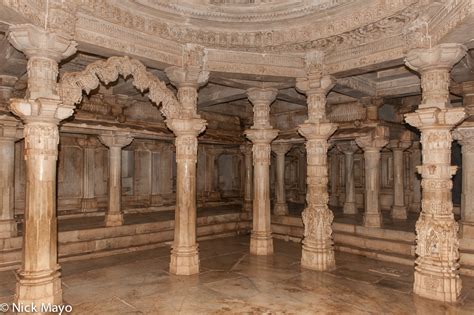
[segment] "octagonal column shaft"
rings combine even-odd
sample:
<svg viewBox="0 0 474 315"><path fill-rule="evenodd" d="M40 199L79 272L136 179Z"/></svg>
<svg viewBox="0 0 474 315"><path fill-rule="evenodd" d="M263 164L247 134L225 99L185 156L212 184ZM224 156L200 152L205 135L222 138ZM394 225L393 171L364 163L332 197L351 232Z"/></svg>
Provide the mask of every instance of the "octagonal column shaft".
<svg viewBox="0 0 474 315"><path fill-rule="evenodd" d="M121 176L122 164L122 148L129 145L134 140L129 134L112 134L110 135L101 135L99 138L101 142L109 148L109 169L108 190L109 194L108 199L108 210L105 216L105 225L108 227L118 226L123 225L123 214L121 210L121 206L122 180Z"/></svg>
<svg viewBox="0 0 474 315"><path fill-rule="evenodd" d="M8 119L6 115L5 117L0 116L7 121L0 122L0 205L0 238L8 238L17 236L17 224L14 215L14 178L15 146L17 127L17 122L12 119Z"/></svg>
<svg viewBox="0 0 474 315"><path fill-rule="evenodd" d="M244 178L244 192L243 211L248 213L252 213L252 203L253 205L252 196L252 186L253 176L252 153L252 146L243 144L240 148L244 156L245 171Z"/></svg>
<svg viewBox="0 0 474 315"><path fill-rule="evenodd" d="M355 191L354 170L353 172L354 164L354 155L358 148L354 141L350 141L348 142L338 143L337 147L340 151L344 153L345 161L345 201L343 207L343 214L355 214L359 211L357 211L355 195Z"/></svg>
<svg viewBox="0 0 474 315"><path fill-rule="evenodd" d="M253 224L250 243L250 253L254 255L269 255L273 254L273 244L271 230L270 182L269 177L269 173L271 146L270 143L278 134L278 130L273 129L270 124L270 105L275 99L277 94L277 90L272 88L252 88L247 91L248 97L254 108L254 125L249 129L245 131L245 135L253 142L253 163L254 167L253 198Z"/></svg>
<svg viewBox="0 0 474 315"><path fill-rule="evenodd" d="M459 276L459 254L458 225L454 218L452 199L452 176L456 171L456 167L451 165L451 146L452 138L451 129L465 118L464 108L451 108L449 101L449 74L451 67L464 56L466 50L464 46L456 44L442 44L428 49L417 49L409 52L406 59L407 66L420 73L423 96L422 103L417 111L405 115L405 122L421 130L422 158L422 165L417 168L422 176L422 209L416 225L417 242L414 281L414 293L423 297L448 302L456 302L461 292L461 280Z"/></svg>
<svg viewBox="0 0 474 315"><path fill-rule="evenodd" d="M274 207L274 215L288 215L288 206L286 201L285 180L285 156L287 152L292 148L290 143L275 142L272 146L272 150L276 155L276 201Z"/></svg>
<svg viewBox="0 0 474 315"><path fill-rule="evenodd" d="M388 142L388 128L378 127L372 132L366 136L355 139L357 143L364 151L365 173L365 210L364 214L363 225L367 227L381 227L383 222L382 217L379 200L380 192L380 151Z"/></svg>
<svg viewBox="0 0 474 315"><path fill-rule="evenodd" d="M197 113L198 88L207 83L209 72L203 71L206 53L203 47L195 45L185 45L184 64L182 68L173 66L166 69L166 73L170 80L178 89L178 99L180 104L179 113L174 117L167 117L166 123L176 136L175 142L176 152L176 202L174 236L171 252L170 267L170 273L177 275L191 275L199 273L199 258L198 245L196 241L196 218L197 214L196 195L196 172L198 141L197 136L205 130L206 122Z"/></svg>
<svg viewBox="0 0 474 315"><path fill-rule="evenodd" d="M59 136L58 125L60 121L69 117L73 114L73 107L62 105L57 90L58 62L72 55L76 50L76 43L72 41L70 35L58 32L53 32L30 24L10 25L9 39L12 45L27 55L28 87L25 99L11 99L10 110L24 121L26 189L25 187L25 211L24 215L22 265L18 272L15 302L19 304L34 304L39 308L42 303L62 304L62 295L60 273L57 257L57 249L56 186L56 176Z"/></svg>
<svg viewBox="0 0 474 315"><path fill-rule="evenodd" d="M334 85L334 79L329 76L324 76L318 71L314 72L309 67L307 78L298 79L296 88L307 95L308 113L308 120L299 126L298 131L306 140L307 166L307 189L306 200L307 204L302 214L302 218L304 226L301 266L305 268L320 271L335 269L335 260L332 236L332 224L334 216L328 205L329 198L328 191L328 166L327 161L328 139L335 131L337 126L329 122L326 115L326 95ZM315 66L317 70L323 65L319 64L321 55L309 55L305 56L307 64Z"/></svg>

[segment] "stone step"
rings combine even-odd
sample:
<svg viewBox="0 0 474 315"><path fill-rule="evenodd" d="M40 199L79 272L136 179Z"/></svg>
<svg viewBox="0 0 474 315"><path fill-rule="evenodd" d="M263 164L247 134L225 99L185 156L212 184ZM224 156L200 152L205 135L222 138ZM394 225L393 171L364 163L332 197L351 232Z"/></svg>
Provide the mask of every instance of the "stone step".
<svg viewBox="0 0 474 315"><path fill-rule="evenodd" d="M172 242L174 235L174 220L139 224L133 224L115 227L105 228L84 229L80 230L59 232L58 239L58 244L59 262L63 261L85 259L142 250L150 249L168 245ZM243 233L247 233L250 229L251 225L247 215L242 213L234 213L197 218L197 235L199 240L231 236ZM20 246L6 250L0 251L0 270L14 269L19 267L21 259L21 242Z"/></svg>

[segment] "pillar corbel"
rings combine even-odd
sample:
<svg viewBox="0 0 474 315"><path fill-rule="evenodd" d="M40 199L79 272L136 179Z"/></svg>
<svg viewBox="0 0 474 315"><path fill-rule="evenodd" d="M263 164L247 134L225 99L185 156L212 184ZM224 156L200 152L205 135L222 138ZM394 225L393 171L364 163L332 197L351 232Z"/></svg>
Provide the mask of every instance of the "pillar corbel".
<svg viewBox="0 0 474 315"><path fill-rule="evenodd" d="M207 83L209 72L204 70L207 57L207 52L202 46L188 44L184 46L183 59L183 67L174 66L164 69L172 84L178 88L178 99L180 104L179 117L167 117L166 122L169 129L173 131L176 137L175 141L177 170L175 223L174 240L172 245L170 265L170 273L178 275L190 275L199 273L199 258L198 245L196 241L196 171L198 140L197 136L205 130L207 123L197 113L197 107L198 89Z"/></svg>
<svg viewBox="0 0 474 315"><path fill-rule="evenodd" d="M380 187L380 152L383 147L388 144L388 138L389 132L388 127L377 127L366 135L356 139L356 144L364 150L365 174L365 210L363 220L364 227L381 227L383 222L382 215L379 203Z"/></svg>
<svg viewBox="0 0 474 315"><path fill-rule="evenodd" d="M76 44L69 35L61 32L51 31L29 24L10 25L8 37L12 45L27 56L28 86L25 99L12 99L10 105L10 110L23 120L24 126L26 173L26 202L24 220L22 265L18 273L15 303L27 305L34 304L39 308L41 304L53 304L57 305L62 303L62 295L60 273L57 257L56 176L59 137L58 124L73 114L74 107L62 105L57 90L58 63L76 52Z"/></svg>
<svg viewBox="0 0 474 315"><path fill-rule="evenodd" d="M276 156L276 175L277 179L276 188L276 200L273 213L276 215L288 215L288 207L286 199L285 182L285 155L292 147L291 143L281 142L275 141L271 147Z"/></svg>
<svg viewBox="0 0 474 315"><path fill-rule="evenodd" d="M390 140L388 147L392 150L393 154L393 176L394 180L393 187L393 204L391 210L391 215L393 219L403 220L407 220L407 208L405 204L404 183L404 156L403 152L410 147L412 143L411 138L411 131L405 131L400 135L399 139Z"/></svg>
<svg viewBox="0 0 474 315"><path fill-rule="evenodd" d="M130 145L134 138L127 133L115 133L100 135L99 139L103 144L109 148L109 168L108 191L109 192L108 199L108 209L105 218L105 226L110 227L123 225L123 215L121 207L122 183L122 178L121 174L122 166L122 151L123 147Z"/></svg>
<svg viewBox="0 0 474 315"><path fill-rule="evenodd" d="M331 90L335 83L334 79L330 76L324 76L317 70L321 67L316 66L316 70L312 67L315 57L319 63L322 56L310 54L306 57L308 74L307 78L297 81L297 89L307 94L308 114L308 120L299 126L298 132L306 139L307 163L307 190L306 199L307 205L302 214L304 229L301 263L302 267L314 270L323 271L335 268L335 260L332 236L332 223L334 216L328 205L329 198L328 191L328 166L327 162L328 140L337 128L336 124L330 123L326 115L326 95Z"/></svg>
<svg viewBox="0 0 474 315"><path fill-rule="evenodd" d="M345 162L345 200L343 207L343 214L357 214L358 212L356 204L355 193L354 168L354 155L359 149L355 141L349 141L345 142L340 142L336 144L337 149L344 154Z"/></svg>
<svg viewBox="0 0 474 315"><path fill-rule="evenodd" d="M450 70L466 53L466 49L463 45L447 43L426 49L416 49L409 52L406 58L406 65L421 74L422 102L416 111L405 115L405 122L421 130L422 158L422 165L417 168L422 177L422 209L416 225L417 238L414 283L414 293L423 297L446 302L456 302L460 295L462 286L459 274L459 255L458 224L454 219L452 199L452 176L456 171L456 167L451 165L451 151L452 137L451 130L466 117L464 108L452 108L449 99L449 92Z"/></svg>

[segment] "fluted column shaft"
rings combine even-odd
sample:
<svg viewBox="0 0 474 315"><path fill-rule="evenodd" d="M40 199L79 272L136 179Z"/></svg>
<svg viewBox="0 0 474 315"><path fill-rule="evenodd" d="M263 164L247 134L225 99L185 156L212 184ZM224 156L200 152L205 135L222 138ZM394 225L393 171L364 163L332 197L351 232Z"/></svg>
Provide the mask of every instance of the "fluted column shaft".
<svg viewBox="0 0 474 315"><path fill-rule="evenodd" d="M276 201L274 207L274 215L288 215L288 206L286 201L285 180L285 156L287 152L291 149L291 144L287 143L275 143L272 145L272 149L276 156Z"/></svg>
<svg viewBox="0 0 474 315"><path fill-rule="evenodd" d="M277 90L272 88L251 88L247 92L250 101L254 107L254 125L249 129L245 131L245 135L252 141L253 145L252 149L253 153L254 178L253 185L253 224L250 243L250 253L254 255L269 255L273 254L273 244L271 230L270 180L269 172L271 147L270 143L275 139L278 134L278 130L272 128L270 124L270 105L275 99L277 94Z"/></svg>
<svg viewBox="0 0 474 315"><path fill-rule="evenodd" d="M420 73L423 96L422 103L417 111L405 115L405 122L421 130L422 158L422 165L417 168L422 177L422 210L416 225L417 242L414 280L414 293L423 297L448 302L455 302L459 297L462 285L459 275L459 254L458 225L454 218L452 199L452 176L456 171L456 167L451 165L451 146L452 140L451 129L465 118L464 108L451 108L449 101L449 91L450 69L466 54L466 47L456 44L442 44L428 49L417 49L409 52L406 59L407 66Z"/></svg>

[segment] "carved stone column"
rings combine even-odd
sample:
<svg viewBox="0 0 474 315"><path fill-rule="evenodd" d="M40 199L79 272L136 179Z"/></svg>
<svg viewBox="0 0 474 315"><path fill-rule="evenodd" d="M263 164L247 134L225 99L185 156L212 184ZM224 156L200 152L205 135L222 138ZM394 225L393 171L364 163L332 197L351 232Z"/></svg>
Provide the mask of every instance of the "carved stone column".
<svg viewBox="0 0 474 315"><path fill-rule="evenodd" d="M59 137L58 126L60 121L69 117L73 114L73 108L61 104L57 91L58 62L72 55L75 51L76 43L72 41L70 36L62 33L48 31L33 25L22 25L10 26L9 39L13 46L25 53L28 59L28 88L25 99L13 99L9 107L13 113L21 118L24 124L26 174L26 202L24 218L22 265L18 272L15 302L26 305L34 304L39 308L41 303L62 304L62 295L60 273L57 257L56 176Z"/></svg>
<svg viewBox="0 0 474 315"><path fill-rule="evenodd" d="M215 201L220 199L220 195L216 188L217 184L216 178L218 174L216 162L217 153L215 148L206 148L205 151L205 181L204 190L207 200Z"/></svg>
<svg viewBox="0 0 474 315"><path fill-rule="evenodd" d="M383 221L379 204L380 186L380 151L388 142L388 128L384 127L377 127L376 129L365 136L356 139L357 144L364 150L365 174L365 209L363 223L365 227L381 227Z"/></svg>
<svg viewBox="0 0 474 315"><path fill-rule="evenodd" d="M330 186L331 192L329 196L329 205L336 207L338 206L338 196L339 174L339 161L338 157L337 150L333 148L330 152L329 156L330 164Z"/></svg>
<svg viewBox="0 0 474 315"><path fill-rule="evenodd" d="M403 152L411 146L410 134L408 130L407 132L403 133L399 140L391 140L389 146L393 153L393 172L394 176L393 191L393 204L391 210L391 215L393 219L406 220L407 218L407 208L405 204L404 185L404 156Z"/></svg>
<svg viewBox="0 0 474 315"><path fill-rule="evenodd" d="M244 187L244 194L243 211L248 213L252 213L252 205L253 201L252 196L252 186L253 176L252 153L252 146L244 144L240 146L241 151L244 155L245 168Z"/></svg>
<svg viewBox="0 0 474 315"><path fill-rule="evenodd" d="M337 148L345 155L345 200L343 208L343 214L357 214L357 211L355 195L355 185L353 168L354 166L354 153L359 149L355 141L350 141L348 142L342 142L336 144Z"/></svg>
<svg viewBox="0 0 474 315"><path fill-rule="evenodd" d="M416 111L405 115L405 122L421 130L422 158L422 165L417 168L422 176L422 210L416 225L417 240L414 282L414 293L427 298L448 302L455 302L459 297L461 290L461 280L459 276L459 254L458 225L454 218L452 199L452 176L456 171L456 167L451 165L451 146L452 140L451 129L465 118L464 108L451 108L449 98L449 91L450 69L466 54L466 48L458 44L443 44L427 49L416 49L409 52L406 59L406 65L421 74L422 102Z"/></svg>
<svg viewBox="0 0 474 315"><path fill-rule="evenodd" d="M410 153L410 171L412 182L412 190L410 206L410 211L418 213L421 209L421 182L418 176L418 172L416 170L417 166L421 163L421 156L420 141L414 141L409 149Z"/></svg>
<svg viewBox="0 0 474 315"><path fill-rule="evenodd" d="M317 70L316 73L308 72L308 77L297 81L297 89L304 92L307 96L308 112L308 120L299 126L298 132L306 138L307 164L307 190L306 199L307 205L302 214L304 229L301 264L303 268L321 271L329 270L335 268L335 260L332 236L332 223L334 216L328 205L328 168L327 161L328 139L335 131L337 126L329 121L326 115L326 95L334 85L334 79L329 76L322 76Z"/></svg>
<svg viewBox="0 0 474 315"><path fill-rule="evenodd" d="M453 136L462 146L462 179L461 212L461 225L462 237L465 238L474 239L474 123L470 122L465 122L453 132Z"/></svg>
<svg viewBox="0 0 474 315"><path fill-rule="evenodd" d="M109 171L108 188L109 192L108 201L108 209L105 218L105 225L108 227L118 226L123 225L123 214L121 210L122 179L121 173L122 167L122 148L129 145L134 139L128 134L122 133L117 133L115 134L108 134L99 136L100 141L109 148Z"/></svg>
<svg viewBox="0 0 474 315"><path fill-rule="evenodd" d="M85 139L78 139L78 143L83 149L83 187L82 210L84 212L89 212L97 210L97 199L95 195L95 151L97 147L96 140L92 138L87 138Z"/></svg>
<svg viewBox="0 0 474 315"><path fill-rule="evenodd" d="M274 142L272 145L272 150L276 155L276 190L276 201L274 207L274 215L288 215L288 206L286 201L285 180L285 157L286 153L290 150L292 145L290 143L278 142Z"/></svg>
<svg viewBox="0 0 474 315"><path fill-rule="evenodd" d="M203 71L205 56L205 50L198 46L188 45L185 52L185 68L172 67L166 68L166 73L172 84L178 88L178 99L181 105L179 118L167 118L166 123L176 136L175 142L177 170L175 224L174 239L171 252L170 273L178 275L190 275L199 273L199 260L198 245L196 241L196 170L198 141L197 136L206 129L206 121L197 114L197 100L199 87L207 83L209 72Z"/></svg>
<svg viewBox="0 0 474 315"><path fill-rule="evenodd" d="M278 130L272 128L270 124L270 105L275 100L278 90L271 88L252 88L247 91L248 98L254 107L254 125L249 129L245 131L245 135L253 142L253 163L254 167L253 198L253 226L251 234L250 247L250 253L254 255L269 255L273 254L273 244L271 232L270 185L269 168L270 164L271 142L278 136Z"/></svg>
<svg viewBox="0 0 474 315"><path fill-rule="evenodd" d="M17 126L18 122L13 118L5 115L0 115L0 196L0 238L8 238L17 236L17 225L14 214L14 181L15 159L15 142L17 139Z"/></svg>

